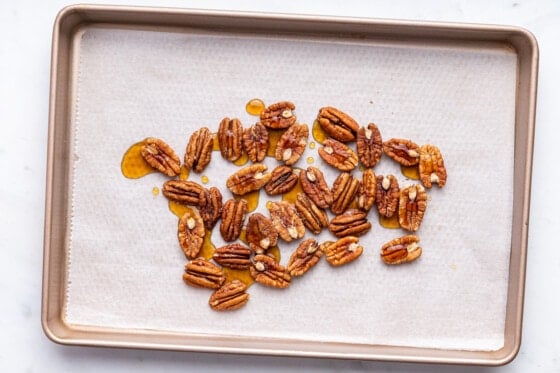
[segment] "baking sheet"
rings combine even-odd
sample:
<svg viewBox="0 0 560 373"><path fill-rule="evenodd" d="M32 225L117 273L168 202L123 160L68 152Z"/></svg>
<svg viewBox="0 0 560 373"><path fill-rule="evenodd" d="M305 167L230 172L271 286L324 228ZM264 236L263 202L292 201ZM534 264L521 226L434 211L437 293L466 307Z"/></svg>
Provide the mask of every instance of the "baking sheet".
<svg viewBox="0 0 560 373"><path fill-rule="evenodd" d="M73 104L73 131L71 217L65 322L78 325L222 335L469 350L499 350L504 344L504 323L507 297L513 197L513 154L517 68L517 54L499 44L460 46L325 40L204 33L127 30L110 27L84 27L76 41L76 98ZM249 305L239 312L217 315L206 304L210 292L185 286L180 278L185 260L176 242L176 218L168 210L164 196L152 197L151 190L166 179L154 174L139 180L127 180L120 174L120 158L129 145L150 135L165 139L182 155L190 132L203 124L215 130L222 116L237 116L248 126L256 120L244 112L244 104L255 96L271 103L286 98L296 103L299 120L311 124L320 106L333 105L349 113L362 124L377 122L384 138L403 137L440 146L450 175L444 190L433 190L420 234L424 255L414 264L395 268L383 266L378 257L380 244L403 233L374 225L372 232L360 240L367 246L362 257L350 266L334 269L323 262L284 292L252 285ZM219 153L214 153L208 183L224 189ZM395 172L403 184L408 183L393 165L385 160L374 169L377 173ZM291 250L286 244L282 250L284 264ZM309 151L318 165L322 165L315 151ZM335 175L326 167L330 183ZM305 155L298 165L305 168Z"/></svg>

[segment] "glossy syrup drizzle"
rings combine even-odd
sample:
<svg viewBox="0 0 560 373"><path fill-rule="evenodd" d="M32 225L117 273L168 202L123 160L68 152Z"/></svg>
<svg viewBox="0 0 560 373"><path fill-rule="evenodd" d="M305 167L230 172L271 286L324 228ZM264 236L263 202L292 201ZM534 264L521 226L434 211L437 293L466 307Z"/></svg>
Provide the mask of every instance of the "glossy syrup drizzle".
<svg viewBox="0 0 560 373"><path fill-rule="evenodd" d="M312 132L313 137L317 143L321 144L329 137L327 133L325 132L324 131L317 120L313 121Z"/></svg>
<svg viewBox="0 0 560 373"><path fill-rule="evenodd" d="M210 260L212 257L214 253L216 248L212 241L211 242L212 235L212 231L206 230L205 231L205 235L202 248L199 254L199 256L201 256L208 260Z"/></svg>
<svg viewBox="0 0 560 373"><path fill-rule="evenodd" d="M406 177L413 180L418 180L420 179L418 166L417 165L413 166L402 166L401 164L401 173Z"/></svg>
<svg viewBox="0 0 560 373"><path fill-rule="evenodd" d="M256 116L259 116L265 108L265 104L264 101L258 98L254 98L254 99L249 100L246 104L245 108L248 114Z"/></svg>
<svg viewBox="0 0 560 373"><path fill-rule="evenodd" d="M273 157L275 157L276 148L278 140L279 140L282 135L286 130L268 130L269 138L269 145L267 151L266 156Z"/></svg>
<svg viewBox="0 0 560 373"><path fill-rule="evenodd" d="M123 175L127 178L133 179L137 179L142 177L155 171L144 159L141 154L142 149L144 145L144 141L141 141L130 146L128 150L124 154L121 163L121 171Z"/></svg>
<svg viewBox="0 0 560 373"><path fill-rule="evenodd" d="M399 219L398 220L398 215L396 212L391 218L387 218L383 216L379 215L379 223L382 227L390 229L396 229L400 228Z"/></svg>

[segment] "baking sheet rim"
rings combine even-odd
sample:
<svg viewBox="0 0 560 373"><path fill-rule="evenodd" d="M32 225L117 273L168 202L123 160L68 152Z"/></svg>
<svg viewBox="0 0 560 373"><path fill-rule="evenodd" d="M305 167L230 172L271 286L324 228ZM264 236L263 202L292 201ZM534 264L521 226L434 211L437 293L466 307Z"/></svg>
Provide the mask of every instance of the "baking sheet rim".
<svg viewBox="0 0 560 373"><path fill-rule="evenodd" d="M527 241L527 236L537 76L538 50L536 39L527 31L517 27L369 19L210 11L158 8L76 5L64 8L58 15L53 32L47 173L47 187L45 213L42 319L42 325L46 335L55 342L66 344L237 353L346 358L419 362L500 365L511 362L520 348ZM458 35L475 32L482 41L485 37L514 45L518 54L519 83L516 101L516 119L514 200L521 196L522 206L515 207L512 234L512 253L510 262L504 348L497 351L442 350L399 346L366 346L366 352L358 352L361 348L350 346L351 351L341 352L316 349L326 343L305 341L316 348L302 351L293 350L294 341L263 339L273 347L266 347L262 338L239 337L249 343L254 342L253 347L240 347L196 343L197 337L181 334L173 333L74 326L66 323L63 318L66 277L65 262L66 239L59 229L68 223L67 214L54 214L53 209L64 210L68 207L55 205L53 199L56 189L53 183L65 182L64 167L55 163L55 145L61 126L66 127L69 119L68 91L71 87L69 75L71 59L61 47L61 39L65 38L66 47L71 43L76 27L84 23L105 22L112 19L116 23L123 23L123 17L134 25L137 15L142 15L144 23L161 24L164 17L204 18L209 17L245 21L247 25L253 20L272 19L278 22L323 23L335 23L340 27L364 27L363 32L373 36L376 27L395 32L396 36L413 38L412 30L426 31L424 38L454 40L444 33L453 29ZM214 335L217 340L226 341L232 338ZM58 195L58 203L65 200ZM149 341L152 337L159 340ZM285 348L279 348L288 342Z"/></svg>

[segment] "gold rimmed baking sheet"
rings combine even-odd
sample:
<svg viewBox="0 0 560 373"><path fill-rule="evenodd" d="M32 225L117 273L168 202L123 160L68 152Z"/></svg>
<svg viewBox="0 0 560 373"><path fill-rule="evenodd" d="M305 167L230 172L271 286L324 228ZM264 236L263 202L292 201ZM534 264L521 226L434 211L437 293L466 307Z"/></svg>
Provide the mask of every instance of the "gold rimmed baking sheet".
<svg viewBox="0 0 560 373"><path fill-rule="evenodd" d="M529 32L509 27L178 10L93 6L74 6L61 11L54 30L45 241L43 324L48 335L59 343L386 360L445 362L498 365L513 359L520 342L538 47ZM325 105L342 106L362 123L375 120L386 137L404 136L439 145L445 156L451 180L444 190L432 192L431 208L420 233L426 249L420 262L394 270L384 267L378 259L379 244L399 234L375 226L371 235L363 239L369 249L355 266L335 272L324 263L284 293L253 287L251 301L243 312L227 315L212 313L204 302L208 295L185 288L180 279L184 260L174 244L176 219L168 210L164 197L152 198L151 187L160 186L164 178L155 174L139 180L127 180L120 174L119 161L127 146L147 136L163 137L181 153L189 133L203 124L215 129L222 116L238 116L248 125L252 119L244 111L244 103L255 96L269 103L285 98L295 101L299 119L311 124L318 108ZM218 160L208 172L211 181L220 184ZM387 162L381 162L379 172L398 172ZM307 155L333 177L311 149Z"/></svg>

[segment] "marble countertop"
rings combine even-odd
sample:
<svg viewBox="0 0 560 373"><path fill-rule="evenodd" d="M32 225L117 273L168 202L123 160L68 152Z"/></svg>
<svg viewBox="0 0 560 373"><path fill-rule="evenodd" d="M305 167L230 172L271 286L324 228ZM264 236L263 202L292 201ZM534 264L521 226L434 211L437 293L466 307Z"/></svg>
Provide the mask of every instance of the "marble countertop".
<svg viewBox="0 0 560 373"><path fill-rule="evenodd" d="M296 371L357 371L368 370L414 372L455 371L478 371L491 368L404 364L323 359L250 356L60 346L47 339L42 330L40 321L44 201L51 34L54 18L60 9L71 2L60 0L43 1L35 0L23 1L7 0L0 3L0 168L3 174L0 184L0 294L3 300L0 304L0 370L5 372L80 371L84 372L169 371ZM211 1L135 0L119 0L118 4L255 11L420 20L471 22L522 26L532 32L540 44L540 62L537 119L534 157L529 242L522 347L513 363L495 370L516 372L539 371L560 371L560 302L558 292L560 285L560 252L553 234L560 226L560 200L554 196L554 185L560 185L556 167L560 160L560 152L554 151L560 139L557 125L560 118L557 89L560 84L560 2L553 0L546 1L514 0L489 2L485 0L420 1L408 0L380 1L331 0L318 2L306 0L295 2L277 1L215 0ZM115 3L91 0L90 3Z"/></svg>

